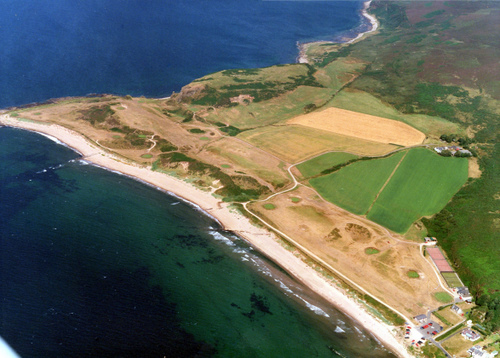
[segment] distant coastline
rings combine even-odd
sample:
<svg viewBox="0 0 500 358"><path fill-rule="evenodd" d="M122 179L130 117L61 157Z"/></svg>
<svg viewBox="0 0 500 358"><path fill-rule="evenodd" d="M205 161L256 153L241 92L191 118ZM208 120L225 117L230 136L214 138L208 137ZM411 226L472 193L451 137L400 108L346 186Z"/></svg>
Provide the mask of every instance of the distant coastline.
<svg viewBox="0 0 500 358"><path fill-rule="evenodd" d="M354 38L350 38L350 36L343 36L338 43L350 44L360 39L367 34L373 32L377 30L379 25L376 17L368 13L368 10L372 1L372 0L364 1L363 8L361 11L361 16L366 19L369 23L370 28L364 31L359 32ZM297 42L297 46L299 50L299 54L296 60L297 63L308 63L307 55L306 54L309 47L314 44L331 43L335 43L335 41L315 41L302 43ZM362 23L359 27L363 27Z"/></svg>

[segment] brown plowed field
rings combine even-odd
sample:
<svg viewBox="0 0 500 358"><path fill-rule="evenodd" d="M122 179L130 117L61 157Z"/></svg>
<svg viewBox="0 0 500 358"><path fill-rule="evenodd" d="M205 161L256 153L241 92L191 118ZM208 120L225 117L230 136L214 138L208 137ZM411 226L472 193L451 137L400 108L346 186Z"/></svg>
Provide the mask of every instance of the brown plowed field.
<svg viewBox="0 0 500 358"><path fill-rule="evenodd" d="M298 116L290 120L288 123L293 124L298 124L304 126L362 139L383 143L389 143L407 146L421 144L425 138L425 134L410 126L401 122L384 118L333 107L325 110Z"/></svg>

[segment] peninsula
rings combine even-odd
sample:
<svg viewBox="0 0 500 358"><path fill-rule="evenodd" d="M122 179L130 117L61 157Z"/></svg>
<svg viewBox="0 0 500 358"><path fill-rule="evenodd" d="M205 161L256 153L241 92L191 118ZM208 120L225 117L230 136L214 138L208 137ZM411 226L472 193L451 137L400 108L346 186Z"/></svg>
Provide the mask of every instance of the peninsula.
<svg viewBox="0 0 500 358"><path fill-rule="evenodd" d="M128 175L184 198L217 219L226 229L235 232L299 280L360 323L400 357L421 356L435 357L466 352L470 347L451 334L465 326L465 317L478 326L490 352L498 345L494 334L500 327L498 246L495 225L498 221L497 131L499 101L498 74L498 45L488 33L498 33L500 8L488 3L411 2L373 2L369 10L372 31L345 44L311 43L301 47L300 63L256 69L224 70L195 80L167 99L109 95L57 99L44 103L9 109L0 116L0 124L35 131L57 139L81 153L84 161ZM462 318L447 315L452 304L469 313ZM440 327L422 341L427 321ZM472 293L469 300L459 289L466 286ZM448 262L444 270L438 260Z"/></svg>

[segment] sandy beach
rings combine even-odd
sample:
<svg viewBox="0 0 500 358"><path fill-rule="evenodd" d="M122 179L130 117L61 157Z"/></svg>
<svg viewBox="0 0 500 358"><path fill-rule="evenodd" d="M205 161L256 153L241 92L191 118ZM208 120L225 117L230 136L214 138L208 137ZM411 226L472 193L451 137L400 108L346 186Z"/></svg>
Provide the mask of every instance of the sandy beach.
<svg viewBox="0 0 500 358"><path fill-rule="evenodd" d="M388 326L368 313L361 305L354 301L322 277L312 268L281 246L270 231L256 227L245 217L229 208L229 205L214 197L210 194L174 177L160 173L121 158L110 153L78 133L58 125L24 120L0 114L0 125L24 129L40 133L65 144L80 153L85 161L109 170L115 171L142 181L183 198L197 206L220 222L225 229L232 231L243 238L300 281L329 301L334 306L359 323L385 345L389 349L401 357L412 357L394 335L393 327Z"/></svg>

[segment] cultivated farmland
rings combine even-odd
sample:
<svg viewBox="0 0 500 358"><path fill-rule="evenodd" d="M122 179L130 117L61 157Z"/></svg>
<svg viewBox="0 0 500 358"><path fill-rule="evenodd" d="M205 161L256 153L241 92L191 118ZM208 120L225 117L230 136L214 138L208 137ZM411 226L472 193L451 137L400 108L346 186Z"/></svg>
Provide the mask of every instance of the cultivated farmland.
<svg viewBox="0 0 500 358"><path fill-rule="evenodd" d="M239 134L238 138L242 139L290 163L294 163L330 151L345 151L360 155L383 155L397 148L396 146L345 136L317 129L300 126L288 125L284 126L270 126L253 130L246 131Z"/></svg>
<svg viewBox="0 0 500 358"><path fill-rule="evenodd" d="M372 203L380 190L402 158L406 152L399 152L387 158L356 162L343 168L338 171L331 174L316 178L310 180L310 184L327 200L353 213L361 215L366 213Z"/></svg>
<svg viewBox="0 0 500 358"><path fill-rule="evenodd" d="M434 214L440 211L467 180L468 174L468 164L466 158L450 158L442 157L424 148L411 149L397 170L374 204L367 216L370 220L374 221L390 229L400 233L406 232L411 224L421 217Z"/></svg>
<svg viewBox="0 0 500 358"><path fill-rule="evenodd" d="M404 114L400 112L393 107L388 105L373 95L359 90L345 89L336 95L329 105L339 108L395 120L401 121L419 130L427 135L437 138L444 133L456 133L463 136L464 132L460 125L449 121L439 117L422 114Z"/></svg>
<svg viewBox="0 0 500 358"><path fill-rule="evenodd" d="M333 167L337 165L345 163L350 160L358 158L358 156L349 153L339 152L330 152L332 153L327 153L314 158L298 165L297 164L297 168L305 178L309 178L318 175L323 171Z"/></svg>
<svg viewBox="0 0 500 358"><path fill-rule="evenodd" d="M296 124L344 135L382 143L393 144L408 146L421 144L425 138L425 134L406 124L398 121L347 110L338 108L331 107L324 110L303 115L294 118L288 123Z"/></svg>
<svg viewBox="0 0 500 358"><path fill-rule="evenodd" d="M408 151L399 152L387 158L356 162L341 169L331 174L311 179L310 184L327 200L353 213L360 215L367 214L367 218L399 233L406 232L411 224L423 216L431 215L439 212L467 180L468 172L468 164L465 158L450 158L442 157L424 148L415 148Z"/></svg>

